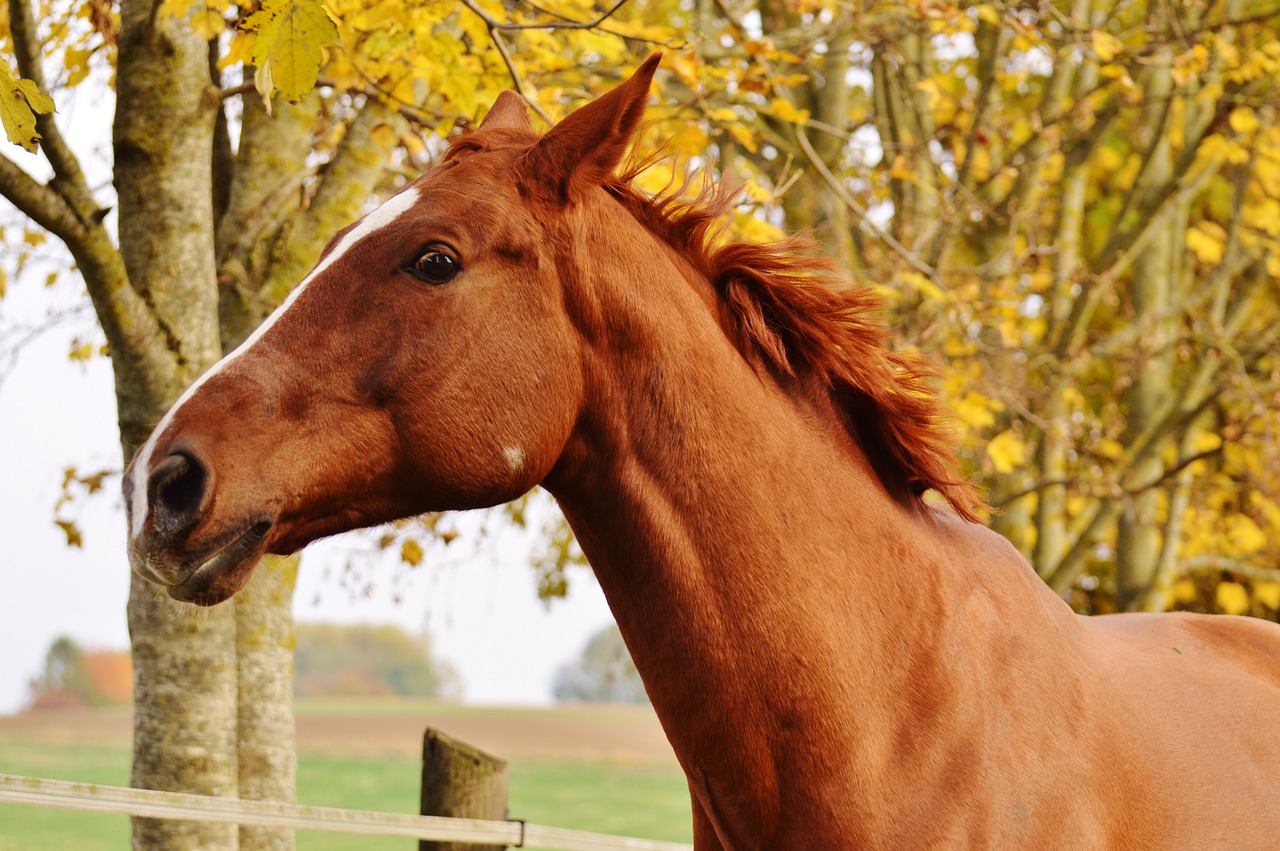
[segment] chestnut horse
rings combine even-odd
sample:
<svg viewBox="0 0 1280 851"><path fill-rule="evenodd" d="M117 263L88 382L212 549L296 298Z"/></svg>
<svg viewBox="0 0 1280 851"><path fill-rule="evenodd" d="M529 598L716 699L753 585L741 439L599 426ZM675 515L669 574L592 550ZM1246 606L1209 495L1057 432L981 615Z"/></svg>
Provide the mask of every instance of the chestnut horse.
<svg viewBox="0 0 1280 851"><path fill-rule="evenodd" d="M478 129L454 142L441 162L330 243L318 264L257 333L200 379L160 422L124 477L133 566L177 599L210 606L237 592L263 553L289 553L322 536L427 511L494 506L541 484L556 497L593 566L690 784L698 849L973 848L1275 848L1280 846L1280 627L1252 619L1187 615L1079 617L1044 585L1010 544L975 521L976 496L955 473L942 410L922 362L888 348L873 296L836 288L827 267L787 246L732 245L717 230L727 194L692 203L645 196L615 172L643 115L657 56L625 83L539 136L518 96L502 95Z"/></svg>

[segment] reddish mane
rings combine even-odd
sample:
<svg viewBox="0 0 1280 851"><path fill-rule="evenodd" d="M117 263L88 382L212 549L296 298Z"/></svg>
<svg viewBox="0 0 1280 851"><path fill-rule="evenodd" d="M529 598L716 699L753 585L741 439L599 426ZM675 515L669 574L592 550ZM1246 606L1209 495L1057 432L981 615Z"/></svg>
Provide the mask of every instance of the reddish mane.
<svg viewBox="0 0 1280 851"><path fill-rule="evenodd" d="M958 473L949 414L931 381L937 370L919 353L889 349L882 300L867 287L849 288L828 260L805 253L813 244L804 238L791 238L773 245L722 241L724 216L738 194L732 185L709 186L692 200L683 196L683 186L651 198L633 186L632 179L641 167L634 167L606 187L651 233L675 248L715 286L734 342L744 354L758 353L777 374L790 377L815 377L828 389L885 484L918 499L929 489L937 490L963 518L977 520L975 510L983 504L973 485Z"/></svg>

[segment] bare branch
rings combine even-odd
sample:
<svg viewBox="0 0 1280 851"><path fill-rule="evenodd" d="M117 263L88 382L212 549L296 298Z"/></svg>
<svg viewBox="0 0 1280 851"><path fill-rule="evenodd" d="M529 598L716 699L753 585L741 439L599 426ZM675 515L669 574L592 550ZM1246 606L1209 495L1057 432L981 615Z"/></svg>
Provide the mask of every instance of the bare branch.
<svg viewBox="0 0 1280 851"><path fill-rule="evenodd" d="M1212 555L1203 555L1188 559L1179 566L1181 574L1194 573L1213 573L1225 571L1248 578L1254 581L1280 581L1280 570L1261 568L1238 559Z"/></svg>
<svg viewBox="0 0 1280 851"><path fill-rule="evenodd" d="M629 0L618 0L609 8L592 21L581 22L573 20L562 14L540 6L530 0L523 0L529 7L543 14L559 19L559 23L530 23L522 24L493 22L498 28L508 30L533 29L592 29L597 28L615 14ZM464 0L464 4L471 8L471 0Z"/></svg>
<svg viewBox="0 0 1280 851"><path fill-rule="evenodd" d="M915 269L928 278L941 289L946 289L941 281L936 270L869 218L868 212L848 191L840 182L816 153L802 127L796 126L795 133L798 144L811 164L821 175L834 193L858 218L862 224L866 228Z"/></svg>
<svg viewBox="0 0 1280 851"><path fill-rule="evenodd" d="M67 243L83 234L83 225L62 195L33 178L7 157L0 156L0 193L22 213L42 227Z"/></svg>
<svg viewBox="0 0 1280 851"><path fill-rule="evenodd" d="M462 4L484 22L490 36L502 59L512 81L515 90L547 124L553 123L546 113L527 93L523 80L515 66L501 33L502 29L528 29L532 26L504 24L491 16L471 0L462 0ZM567 23L557 25L540 25L536 28L567 27Z"/></svg>

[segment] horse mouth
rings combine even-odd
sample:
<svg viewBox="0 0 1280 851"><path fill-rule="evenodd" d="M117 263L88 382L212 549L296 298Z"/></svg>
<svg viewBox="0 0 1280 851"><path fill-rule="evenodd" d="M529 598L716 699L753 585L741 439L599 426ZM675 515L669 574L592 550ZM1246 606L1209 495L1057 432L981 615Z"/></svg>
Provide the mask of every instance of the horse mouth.
<svg viewBox="0 0 1280 851"><path fill-rule="evenodd" d="M244 586L265 549L264 544L267 534L273 526L271 521L264 520L251 525L232 540L198 562L197 566L184 581L167 589L168 594L175 600L201 606L211 606L227 600Z"/></svg>

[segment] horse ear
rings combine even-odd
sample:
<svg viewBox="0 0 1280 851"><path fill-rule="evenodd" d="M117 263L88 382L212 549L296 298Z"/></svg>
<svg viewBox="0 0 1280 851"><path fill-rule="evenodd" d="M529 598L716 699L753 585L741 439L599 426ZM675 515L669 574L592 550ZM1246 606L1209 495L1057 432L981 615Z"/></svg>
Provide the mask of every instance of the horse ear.
<svg viewBox="0 0 1280 851"><path fill-rule="evenodd" d="M522 159L523 179L550 190L561 200L570 200L587 188L601 184L610 177L626 151L645 111L650 83L662 56L655 52L643 63L630 79L599 98L576 110L552 128Z"/></svg>
<svg viewBox="0 0 1280 851"><path fill-rule="evenodd" d="M481 123L478 130L501 128L515 129L529 131L533 130L528 108L521 96L515 92L510 90L501 92Z"/></svg>

